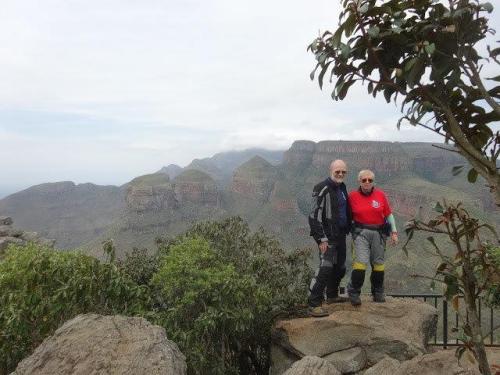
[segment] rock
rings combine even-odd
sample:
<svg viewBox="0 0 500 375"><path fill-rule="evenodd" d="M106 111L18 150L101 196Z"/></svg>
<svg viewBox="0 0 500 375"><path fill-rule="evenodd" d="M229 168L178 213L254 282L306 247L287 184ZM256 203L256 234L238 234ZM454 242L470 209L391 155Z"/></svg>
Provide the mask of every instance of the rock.
<svg viewBox="0 0 500 375"><path fill-rule="evenodd" d="M179 350L176 344L167 339L164 329L151 324L143 318L118 316L104 316L93 314L83 314L67 322L56 331L54 335L44 340L32 355L21 361L13 375L30 374L44 375L95 374L167 374L171 375L186 374L186 368L185 357Z"/></svg>
<svg viewBox="0 0 500 375"><path fill-rule="evenodd" d="M422 374L431 375L480 375L479 370L473 365L464 363L459 363L453 351L441 350L437 352L429 354L419 355L408 361L400 362L392 358L386 357L365 372L364 375L418 375Z"/></svg>
<svg viewBox="0 0 500 375"><path fill-rule="evenodd" d="M0 225L12 225L13 223L13 221L11 217L5 216L0 216Z"/></svg>
<svg viewBox="0 0 500 375"><path fill-rule="evenodd" d="M332 315L322 318L299 318L277 322L273 331L273 339L272 358L273 368L285 370L289 367L291 363L306 356L315 356L325 358L342 358L342 350L345 358L358 358L356 363L361 364L362 354L354 351L346 351L353 348L363 349L366 354L366 366L371 366L387 356L401 361L408 360L418 355L425 353L428 340L435 332L437 320L437 310L429 304L415 300L392 298L388 297L386 303L380 304L365 300L360 307L354 307L349 304L333 304L326 307Z"/></svg>
<svg viewBox="0 0 500 375"><path fill-rule="evenodd" d="M24 240L28 242L36 242L40 240L39 234L36 232L30 232L26 231L22 233L20 237Z"/></svg>
<svg viewBox="0 0 500 375"><path fill-rule="evenodd" d="M15 229L10 225L0 225L0 237L20 237L23 233L23 231L16 229Z"/></svg>
<svg viewBox="0 0 500 375"><path fill-rule="evenodd" d="M327 361L321 358L313 356L307 356L294 363L283 375L340 375L340 372L336 369L334 365Z"/></svg>
<svg viewBox="0 0 500 375"><path fill-rule="evenodd" d="M365 367L367 362L367 356L365 350L358 347L332 353L324 357L323 358L334 365L342 374L355 372L359 371Z"/></svg>
<svg viewBox="0 0 500 375"><path fill-rule="evenodd" d="M400 365L400 361L390 357L385 357L380 361L373 366L366 370L363 375L394 375L397 371Z"/></svg>

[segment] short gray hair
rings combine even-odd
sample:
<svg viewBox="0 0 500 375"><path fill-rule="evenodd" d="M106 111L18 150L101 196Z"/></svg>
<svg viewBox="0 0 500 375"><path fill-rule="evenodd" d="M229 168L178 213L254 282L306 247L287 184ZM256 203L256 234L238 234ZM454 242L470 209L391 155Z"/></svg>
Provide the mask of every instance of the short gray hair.
<svg viewBox="0 0 500 375"><path fill-rule="evenodd" d="M371 175L373 179L375 176L374 172L368 169L364 169L366 170L361 170L358 174L358 181L361 180L362 176L367 175Z"/></svg>

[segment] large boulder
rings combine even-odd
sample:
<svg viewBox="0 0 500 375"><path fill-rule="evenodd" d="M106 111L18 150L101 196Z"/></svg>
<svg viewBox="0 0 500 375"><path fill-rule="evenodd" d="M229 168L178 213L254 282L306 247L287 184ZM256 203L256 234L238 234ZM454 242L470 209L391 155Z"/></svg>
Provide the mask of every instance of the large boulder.
<svg viewBox="0 0 500 375"><path fill-rule="evenodd" d="M165 329L151 324L147 320L137 317L111 316L104 316L93 314L83 314L67 322L56 331L54 335L48 338L37 348L33 354L19 363L14 375L29 374L45 375L94 374L128 374L132 375L147 374L167 374L171 375L186 374L186 365L185 358L175 343L167 339Z"/></svg>
<svg viewBox="0 0 500 375"><path fill-rule="evenodd" d="M306 356L316 356L331 362L343 373L354 372L373 365L386 356L402 361L408 360L427 351L427 341L435 334L437 319L437 310L429 304L415 300L392 298L388 297L387 302L382 304L364 300L360 307L354 307L349 304L333 304L325 307L330 311L330 316L322 318L300 318L278 321L273 332L273 344L271 349L272 363L272 374L281 374L295 362Z"/></svg>
<svg viewBox="0 0 500 375"><path fill-rule="evenodd" d="M313 356L307 356L296 362L282 375L340 375L340 372L336 369L334 365L327 361L321 358Z"/></svg>

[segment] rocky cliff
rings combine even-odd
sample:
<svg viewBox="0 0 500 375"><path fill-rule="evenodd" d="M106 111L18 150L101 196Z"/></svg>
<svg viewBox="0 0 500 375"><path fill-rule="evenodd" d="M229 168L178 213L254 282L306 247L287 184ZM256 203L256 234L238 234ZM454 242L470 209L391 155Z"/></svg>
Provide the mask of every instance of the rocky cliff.
<svg viewBox="0 0 500 375"><path fill-rule="evenodd" d="M466 173L457 177L451 174L452 167L464 161L459 156L424 143L404 143L349 141L296 141L284 155L282 164L275 165L281 152L256 150L218 154L210 158L196 160L186 168L171 166L157 173L138 177L122 187L114 187L66 182L39 185L0 200L0 215L14 216L21 228L38 231L45 237L57 239L58 246L65 248L90 244L97 248L105 237L113 237L123 252L135 247L153 247L156 236L171 236L181 232L197 221L225 217L231 215L240 215L255 229L262 227L274 234L289 248L315 246L309 235L307 216L311 209L311 193L313 186L328 175L328 166L332 159L342 158L347 162L349 171L346 183L349 190L355 189L357 173L361 168L372 168L376 174L376 184L387 192L401 230L404 221L416 214L428 215L437 199L461 200L479 217L490 222L500 222L500 216L486 203L492 199L481 182L471 185L466 180ZM399 279L406 280L405 274L398 274ZM168 173L179 173L172 179ZM398 264L405 265L405 260L399 259Z"/></svg>
<svg viewBox="0 0 500 375"><path fill-rule="evenodd" d="M127 187L126 199L127 207L130 210L140 212L154 210L162 210L177 207L177 201L175 197L174 188L168 175L161 173L156 173L158 174L147 175L136 178L129 183Z"/></svg>
<svg viewBox="0 0 500 375"><path fill-rule="evenodd" d="M437 310L428 304L419 301L388 298L387 303L381 304L365 300L360 307L354 307L347 303L325 306L332 315L322 318L301 318L279 321L273 331L272 362L271 374L276 375L281 374L295 362L306 356L313 356L322 358L334 365L342 373L357 373L376 364L386 356L402 361L411 359L416 356L426 353L428 340L436 333Z"/></svg>
<svg viewBox="0 0 500 375"><path fill-rule="evenodd" d="M256 156L242 165L234 172L230 189L232 193L239 194L245 198L255 200L260 203L267 202L272 191L277 178L277 169L261 157Z"/></svg>
<svg viewBox="0 0 500 375"><path fill-rule="evenodd" d="M174 181L174 189L176 198L181 206L187 203L191 203L197 205L211 206L215 207L218 206L219 198L218 188L216 182L206 173L196 170L187 170L176 177Z"/></svg>

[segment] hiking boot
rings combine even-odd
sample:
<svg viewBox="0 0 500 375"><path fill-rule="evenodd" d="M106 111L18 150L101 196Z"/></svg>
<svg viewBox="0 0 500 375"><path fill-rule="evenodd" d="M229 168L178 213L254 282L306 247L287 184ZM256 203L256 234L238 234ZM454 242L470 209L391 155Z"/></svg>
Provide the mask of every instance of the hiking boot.
<svg viewBox="0 0 500 375"><path fill-rule="evenodd" d="M383 294L374 294L373 297L373 302L379 303L383 303L386 302L385 295Z"/></svg>
<svg viewBox="0 0 500 375"><path fill-rule="evenodd" d="M314 317L324 317L329 316L329 314L324 308L320 306L312 307L310 306L308 309L309 316Z"/></svg>
<svg viewBox="0 0 500 375"><path fill-rule="evenodd" d="M361 299L359 295L350 295L349 298L352 306L360 306L361 304Z"/></svg>
<svg viewBox="0 0 500 375"><path fill-rule="evenodd" d="M335 303L343 303L349 301L349 298L340 296L336 296L336 297L327 298L326 303L327 305Z"/></svg>

